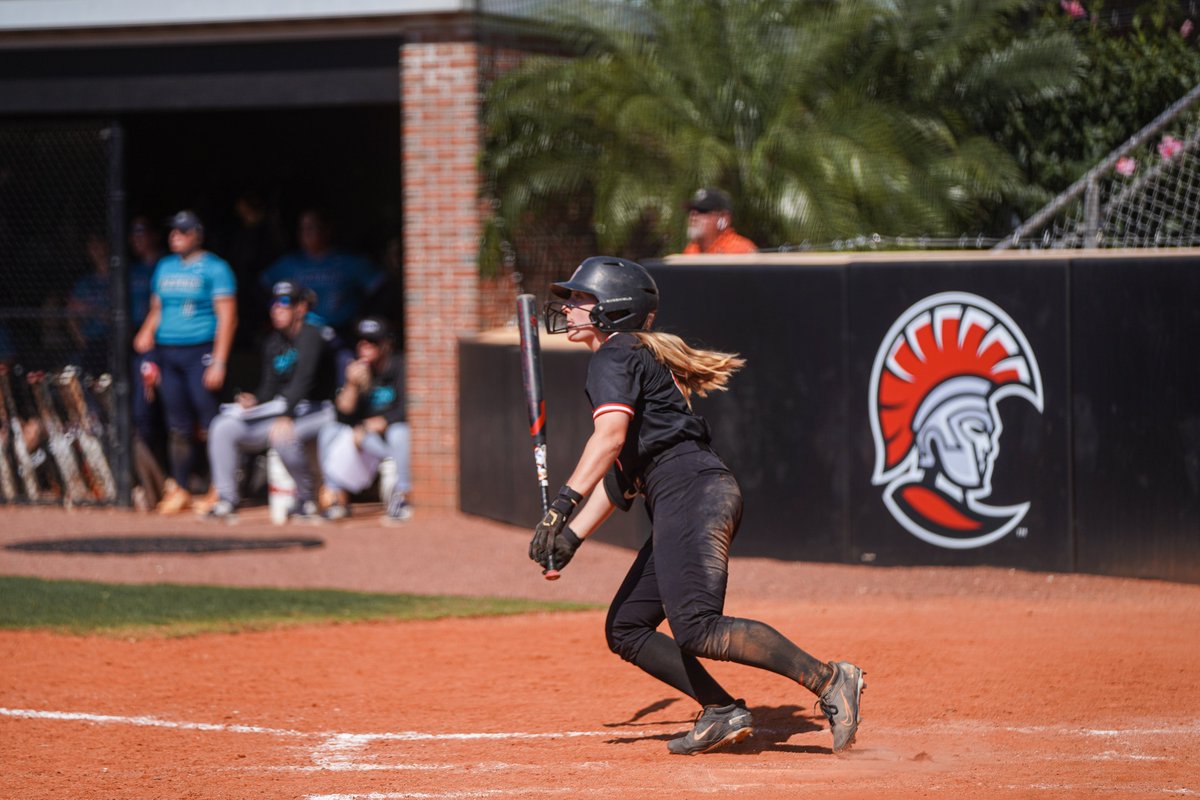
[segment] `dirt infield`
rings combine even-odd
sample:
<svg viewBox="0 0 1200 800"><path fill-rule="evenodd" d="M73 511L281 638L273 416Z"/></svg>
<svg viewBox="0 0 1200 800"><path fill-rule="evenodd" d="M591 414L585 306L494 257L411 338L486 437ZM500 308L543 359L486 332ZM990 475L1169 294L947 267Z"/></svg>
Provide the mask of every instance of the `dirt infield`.
<svg viewBox="0 0 1200 800"><path fill-rule="evenodd" d="M854 659L868 671L859 742L849 754L833 756L827 729L807 693L779 677L728 664L713 664L713 671L751 705L756 736L730 750L691 758L667 756L664 741L686 729L695 710L687 702L608 653L602 637L603 611L454 621L310 626L256 633L134 640L0 631L0 798L267 798L385 800L392 798L793 798L810 794L858 798L1159 797L1200 795L1200 636L1200 586L990 569L890 569L733 559L729 612L769 621L819 657ZM405 529L379 529L365 517L334 527L273 529L257 511L228 529L117 512L0 511L0 544L103 536L137 539L317 537L324 546L186 554L166 552L108 555L0 550L0 573L99 580L293 586L607 600L632 556L627 550L590 542L556 585L542 581L525 558L525 531L455 514L422 514Z"/></svg>

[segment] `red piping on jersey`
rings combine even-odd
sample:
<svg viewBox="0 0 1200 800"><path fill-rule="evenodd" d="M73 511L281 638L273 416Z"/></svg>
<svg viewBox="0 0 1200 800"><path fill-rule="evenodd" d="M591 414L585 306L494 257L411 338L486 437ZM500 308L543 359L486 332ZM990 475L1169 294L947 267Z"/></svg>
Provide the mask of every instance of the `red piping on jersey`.
<svg viewBox="0 0 1200 800"><path fill-rule="evenodd" d="M593 412L593 420L603 414L611 412L619 412L627 414L631 417L636 416L633 408L624 404L616 403L608 403L598 406Z"/></svg>

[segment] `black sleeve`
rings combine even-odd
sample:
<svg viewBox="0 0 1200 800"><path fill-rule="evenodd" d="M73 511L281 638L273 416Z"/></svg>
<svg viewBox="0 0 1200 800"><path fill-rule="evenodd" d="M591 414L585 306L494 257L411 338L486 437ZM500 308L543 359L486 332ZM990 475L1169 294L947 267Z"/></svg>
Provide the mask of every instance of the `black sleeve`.
<svg viewBox="0 0 1200 800"><path fill-rule="evenodd" d="M294 343L297 357L295 367L288 381L280 391L287 403L287 415L293 415L297 404L302 400L311 399L316 383L318 370L322 362L322 356L325 342L317 328L305 324L298 333Z"/></svg>
<svg viewBox="0 0 1200 800"><path fill-rule="evenodd" d="M391 385L395 392L395 399L393 405L384 412L383 416L389 425L394 423L406 421L405 368L404 357L394 352L390 357L390 362L388 366L388 373Z"/></svg>
<svg viewBox="0 0 1200 800"><path fill-rule="evenodd" d="M593 417L608 411L620 411L633 416L639 404L641 366L629 342L612 339L594 353L589 361L586 385L586 393L593 406Z"/></svg>
<svg viewBox="0 0 1200 800"><path fill-rule="evenodd" d="M257 402L261 404L274 398L279 393L279 387L273 367L273 360L277 350L277 334L273 331L263 347L261 374L259 384L254 394Z"/></svg>
<svg viewBox="0 0 1200 800"><path fill-rule="evenodd" d="M359 424L365 418L362 412L364 405L364 393L360 393L355 408L351 413L347 414L339 410L336 413L337 422L353 427ZM338 390L338 394L347 389L344 387Z"/></svg>

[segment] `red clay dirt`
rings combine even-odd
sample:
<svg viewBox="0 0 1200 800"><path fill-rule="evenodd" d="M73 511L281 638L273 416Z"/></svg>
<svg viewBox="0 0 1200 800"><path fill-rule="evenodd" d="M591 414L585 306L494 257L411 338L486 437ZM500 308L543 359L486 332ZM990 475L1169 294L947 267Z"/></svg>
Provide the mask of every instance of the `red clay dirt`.
<svg viewBox="0 0 1200 800"><path fill-rule="evenodd" d="M810 794L856 798L1193 797L1200 795L1200 638L1200 586L996 569L848 567L734 558L728 612L768 621L818 657L854 660L868 672L858 744L837 757L812 695L782 678L731 664L713 664L713 671L754 710L756 734L729 750L689 758L668 755L664 741L686 730L696 709L606 650L602 610L489 619L313 625L230 635L127 639L0 631L0 798L293 798L297 800L384 800L404 798L793 798ZM526 531L458 514L424 512L405 528L378 528L372 513L337 526L274 528L254 509L235 528L121 512L7 509L0 513L0 544L86 536L319 537L320 548L191 555L76 555L0 550L0 574L116 581L298 586L607 601L633 555L625 549L590 541L556 584L543 581L526 556Z"/></svg>

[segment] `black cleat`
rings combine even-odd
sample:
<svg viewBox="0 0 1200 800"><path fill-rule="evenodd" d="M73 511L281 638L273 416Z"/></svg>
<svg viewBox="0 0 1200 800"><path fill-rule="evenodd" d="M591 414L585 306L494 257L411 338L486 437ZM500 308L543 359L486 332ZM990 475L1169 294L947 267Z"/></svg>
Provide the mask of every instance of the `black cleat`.
<svg viewBox="0 0 1200 800"><path fill-rule="evenodd" d="M739 700L730 705L705 707L698 715L692 730L687 735L668 741L668 749L672 754L691 755L708 752L723 746L740 742L752 734L752 716L743 701Z"/></svg>
<svg viewBox="0 0 1200 800"><path fill-rule="evenodd" d="M853 744L861 718L859 709L861 693L865 687L862 669L848 662L828 662L834 671L834 675L827 689L821 694L818 702L822 711L829 721L834 740L833 753L842 752Z"/></svg>

